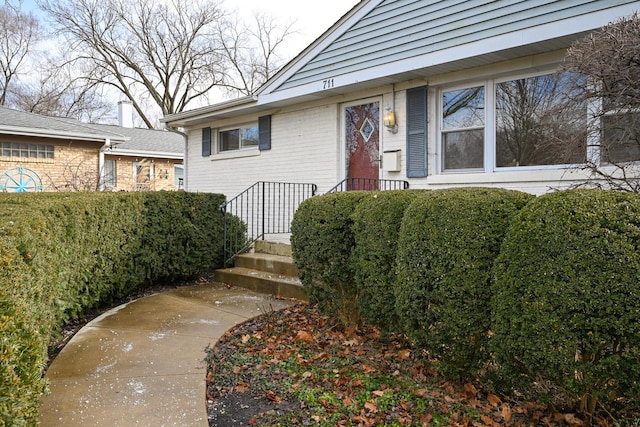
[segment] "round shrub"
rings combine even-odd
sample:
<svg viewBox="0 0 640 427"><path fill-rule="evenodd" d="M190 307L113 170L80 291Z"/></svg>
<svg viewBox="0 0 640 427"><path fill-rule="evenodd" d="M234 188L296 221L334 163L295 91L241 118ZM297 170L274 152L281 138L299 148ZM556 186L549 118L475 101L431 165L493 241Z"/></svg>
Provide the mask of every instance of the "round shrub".
<svg viewBox="0 0 640 427"><path fill-rule="evenodd" d="M610 402L618 396L624 396L637 406L640 401L640 285L640 195L593 190L580 190L555 193L542 196L522 210L505 238L501 254L496 262L493 307L493 336L491 343L499 369L500 386L505 392L516 386L521 391L539 392L549 391L554 399L561 399L566 403L578 403L583 411L592 412L597 401Z"/></svg>
<svg viewBox="0 0 640 427"><path fill-rule="evenodd" d="M438 360L439 369L446 375L461 379L471 378L489 358L486 346L490 323L491 271L493 263L498 254L511 217L534 196L525 193L499 189L475 188L459 188L429 192L416 199L405 212L398 245L398 282L396 286L396 306L404 331L417 345L426 349Z"/></svg>
<svg viewBox="0 0 640 427"><path fill-rule="evenodd" d="M355 245L352 216L360 200L368 195L363 192L347 192L318 196L304 201L295 213L291 226L291 241L293 257L299 272L300 278L308 294L310 302L318 304L319 308L326 313L334 316L347 328L356 328L360 320L356 302L357 296L352 258L352 252Z"/></svg>
<svg viewBox="0 0 640 427"><path fill-rule="evenodd" d="M405 210L416 196L423 191L405 190L393 191L373 192L364 197L360 202L354 213L354 227L355 247L354 252L355 276L358 292L358 300L359 310L368 322L388 331L395 331L399 330L398 317L395 311L395 299L394 288L396 281L396 265L397 244L400 228Z"/></svg>

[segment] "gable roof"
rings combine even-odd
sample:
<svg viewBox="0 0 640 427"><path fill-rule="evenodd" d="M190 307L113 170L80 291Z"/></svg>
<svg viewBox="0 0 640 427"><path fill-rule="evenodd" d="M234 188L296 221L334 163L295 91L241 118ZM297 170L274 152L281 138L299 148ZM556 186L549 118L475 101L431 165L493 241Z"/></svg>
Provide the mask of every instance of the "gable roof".
<svg viewBox="0 0 640 427"><path fill-rule="evenodd" d="M28 112L21 111L12 109L4 106L0 106L0 133L3 134L62 139L73 138L71 139L103 143L108 139L114 142L125 142L127 139L124 135L98 128L92 125L82 123L78 121L65 118L50 117Z"/></svg>
<svg viewBox="0 0 640 427"><path fill-rule="evenodd" d="M112 125L85 123L69 118L51 117L12 109L0 105L0 134L6 134L61 139L72 139L99 143L104 144L107 139L111 142L110 154L180 159L184 157L184 146L183 137L177 133L161 130L134 128L129 128Z"/></svg>
<svg viewBox="0 0 640 427"><path fill-rule="evenodd" d="M130 156L180 159L184 158L184 137L178 133L165 130L119 127L114 126L118 132L124 135L129 140L111 147L109 154Z"/></svg>
<svg viewBox="0 0 640 427"><path fill-rule="evenodd" d="M362 0L315 41L264 84L253 97L247 97L165 117L161 121L176 126L196 125L207 121L261 111L286 105L339 95L414 79L428 80L429 76L567 48L573 41L606 24L640 9L640 1L626 0L516 0L508 2L489 0Z"/></svg>
<svg viewBox="0 0 640 427"><path fill-rule="evenodd" d="M290 67L277 75L261 88L259 94L261 102L272 103L297 98L301 100L313 99L324 93L336 95L383 85L474 67L540 53L568 48L573 41L620 17L629 15L640 8L640 2L631 0L516 0L508 2L484 0L368 0L361 3L338 23L338 27L325 33L323 42L296 59ZM331 78L330 88L324 82Z"/></svg>

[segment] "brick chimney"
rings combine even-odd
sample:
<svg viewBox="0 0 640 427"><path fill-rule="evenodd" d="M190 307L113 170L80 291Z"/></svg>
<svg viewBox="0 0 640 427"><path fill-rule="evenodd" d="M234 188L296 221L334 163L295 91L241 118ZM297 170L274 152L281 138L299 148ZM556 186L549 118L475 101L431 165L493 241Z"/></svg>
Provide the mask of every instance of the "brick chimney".
<svg viewBox="0 0 640 427"><path fill-rule="evenodd" d="M130 128L134 128L133 121L133 106L131 101L118 101L118 125L122 127Z"/></svg>

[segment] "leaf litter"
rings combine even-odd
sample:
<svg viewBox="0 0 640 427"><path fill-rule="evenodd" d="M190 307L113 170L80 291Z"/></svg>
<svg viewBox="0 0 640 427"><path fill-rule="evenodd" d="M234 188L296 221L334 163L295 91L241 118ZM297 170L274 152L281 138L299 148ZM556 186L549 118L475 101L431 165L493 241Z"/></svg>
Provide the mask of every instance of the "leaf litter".
<svg viewBox="0 0 640 427"><path fill-rule="evenodd" d="M301 303L286 309L271 312L250 320L226 332L214 346L207 348L207 407L210 426L371 426L469 426L473 427L498 426L563 426L578 427L590 425L610 426L617 425L611 417L604 416L585 420L575 414L562 412L541 403L506 398L484 391L481 384L449 382L437 372L427 353L413 349L404 336L394 334L382 336L377 328L365 325L350 335L345 334L330 318L319 313L315 306Z"/></svg>

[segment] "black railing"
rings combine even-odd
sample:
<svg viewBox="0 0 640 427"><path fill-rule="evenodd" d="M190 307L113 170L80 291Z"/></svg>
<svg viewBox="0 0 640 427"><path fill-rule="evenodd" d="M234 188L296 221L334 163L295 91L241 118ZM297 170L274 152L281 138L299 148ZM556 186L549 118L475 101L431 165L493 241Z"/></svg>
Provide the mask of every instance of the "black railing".
<svg viewBox="0 0 640 427"><path fill-rule="evenodd" d="M258 182L253 185L223 205L222 210L224 217L224 244L225 266L237 255L248 250L254 242L270 234L283 234L290 233L290 225L296 210L303 201L315 195L318 187L314 184L267 182Z"/></svg>
<svg viewBox="0 0 640 427"><path fill-rule="evenodd" d="M399 190L405 190L409 188L409 182L404 180L395 180L381 179L348 177L329 190L327 194L335 192L354 191L376 191Z"/></svg>

